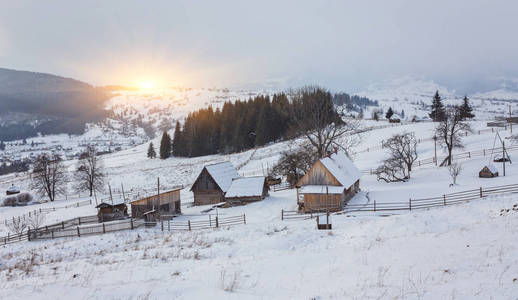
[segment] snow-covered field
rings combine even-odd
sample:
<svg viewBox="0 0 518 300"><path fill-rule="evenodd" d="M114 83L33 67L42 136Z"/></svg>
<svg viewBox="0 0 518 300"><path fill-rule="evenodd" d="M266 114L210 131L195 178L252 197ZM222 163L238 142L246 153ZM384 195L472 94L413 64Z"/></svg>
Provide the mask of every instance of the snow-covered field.
<svg viewBox="0 0 518 300"><path fill-rule="evenodd" d="M161 232L159 228L143 229L87 237L14 244L0 247L0 299L61 299L76 298L99 299L197 299L201 298L262 299L438 299L516 299L518 292L518 234L516 230L518 223L518 195L499 196L457 205L421 211L403 212L387 217L372 214L332 215L333 231L317 231L314 220L280 221L280 211L296 209L296 198L294 189L272 193L264 201L243 206L217 210L217 214L228 216L246 214L247 224L226 228L188 232ZM103 157L110 185L117 188L123 182L126 191L147 189L152 193L158 176L164 187L191 184L204 164L229 160L238 168L241 175L263 174L293 142L283 142L227 156L217 155L195 158L148 159L145 155L147 144ZM457 186L451 187L447 169L428 166L415 169L410 181L405 183L378 183L373 175L365 175L361 182L362 192L353 199L354 203L404 201L412 197L436 196L455 191L517 182L518 170L514 165L507 165L507 176L490 179L478 179L478 171L490 160L489 156L462 160L464 170L459 177ZM365 148L376 146L396 132L415 131L418 138L429 138L433 131L433 123L418 123L364 132L353 161L361 170L376 167L386 154L383 150L360 151ZM190 207L192 195L187 188L182 191L183 215L178 221L209 218L202 211L209 207ZM77 216L95 214L94 205L51 212L46 216L49 223ZM494 133L464 137L467 151L493 147ZM36 206L11 208L0 207L0 220L21 214ZM423 142L418 145L419 158L433 157L433 142ZM486 128L484 122L472 122L475 130ZM59 206L78 200L69 200L44 205ZM10 177L0 178L5 186L11 181Z"/></svg>

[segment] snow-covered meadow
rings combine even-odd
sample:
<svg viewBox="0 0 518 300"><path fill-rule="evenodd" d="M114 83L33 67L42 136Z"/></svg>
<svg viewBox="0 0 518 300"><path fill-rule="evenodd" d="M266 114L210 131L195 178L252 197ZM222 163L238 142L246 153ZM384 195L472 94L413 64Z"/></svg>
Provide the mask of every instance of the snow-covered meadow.
<svg viewBox="0 0 518 300"><path fill-rule="evenodd" d="M209 213L227 216L246 214L247 224L226 228L185 232L161 232L159 227L87 237L14 244L0 247L0 297L5 299L40 298L55 299L78 298L103 299L213 298L258 299L314 298L319 299L436 299L440 297L454 299L512 299L518 295L518 260L517 252L518 197L511 195L492 197L443 208L398 213L390 216L367 213L332 216L333 231L317 231L314 220L280 221L280 209L291 210L296 208L295 190L272 192L265 200L245 206L214 210ZM227 156L217 155L195 158L148 159L145 154L146 145L104 156L104 164L112 187L124 182L126 190L148 188L152 191L159 176L164 186L183 184L187 186L182 192L183 214L179 221L205 219L207 206L191 207L192 195L187 189L205 164L229 159L245 176L260 174L278 159L280 152L290 147L294 142L283 142ZM489 156L462 160L464 170L459 177L457 186L450 187L451 180L446 169L430 165L415 169L408 183L379 183L373 175L364 175L361 181L362 192L353 199L353 203L404 201L411 197L437 196L446 193L474 188L515 183L518 171L513 165L507 165L507 176L490 179L478 179L478 171L490 160ZM415 131L418 138L429 138L433 133L433 123L418 123L364 132L353 161L361 170L376 167L386 154L384 150L362 151L368 147L373 148L396 132ZM49 212L47 222L95 213L94 205ZM494 133L465 136L466 151L493 147ZM420 158L433 157L433 142L426 141L417 145ZM12 208L0 208L0 219L22 213L33 206ZM474 130L485 128L485 122L472 122ZM62 205L70 200L45 205Z"/></svg>

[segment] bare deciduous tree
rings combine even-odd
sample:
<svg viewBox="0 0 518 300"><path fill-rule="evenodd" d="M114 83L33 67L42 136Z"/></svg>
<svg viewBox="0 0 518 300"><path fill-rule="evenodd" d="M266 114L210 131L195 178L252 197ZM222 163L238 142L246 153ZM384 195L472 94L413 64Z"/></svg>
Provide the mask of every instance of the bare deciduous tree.
<svg viewBox="0 0 518 300"><path fill-rule="evenodd" d="M333 150L335 146L343 149L348 155L351 148L359 143L359 136L356 131L359 127L359 123L356 119L344 122L341 117L335 110L331 99L331 95L329 92L317 87L307 87L299 90L293 94L296 110L296 120L298 131L303 134L314 148L319 158L323 157Z"/></svg>
<svg viewBox="0 0 518 300"><path fill-rule="evenodd" d="M413 164L418 159L417 148L417 141L414 133L405 132L401 134L396 134L383 143L383 147L388 149L390 153L390 157L376 170L377 180L383 180L387 182L392 182L405 181L409 179Z"/></svg>
<svg viewBox="0 0 518 300"><path fill-rule="evenodd" d="M57 195L66 193L66 189L67 179L66 170L63 164L61 157L57 155L43 153L36 158L31 176L30 188L36 190L40 195L48 197L50 201L54 201Z"/></svg>
<svg viewBox="0 0 518 300"><path fill-rule="evenodd" d="M35 229L39 228L44 224L45 220L45 214L41 213L33 213L27 220L27 224L32 228L30 229Z"/></svg>
<svg viewBox="0 0 518 300"><path fill-rule="evenodd" d="M96 148L92 145L88 145L85 150L80 156L74 177L76 181L76 185L75 187L77 191L89 191L89 196L93 195L94 191L99 191L99 192L103 190L104 182L105 175L103 171L102 162L98 157Z"/></svg>
<svg viewBox="0 0 518 300"><path fill-rule="evenodd" d="M457 162L453 162L448 168L450 176L452 179L452 185L456 185L457 178L458 176L462 171L462 164L461 164Z"/></svg>
<svg viewBox="0 0 518 300"><path fill-rule="evenodd" d="M452 163L452 152L454 148L463 148L464 146L462 142L462 134L468 132L472 132L470 125L464 121L459 107L455 106L456 107L451 108L446 111L444 119L438 125L435 130L436 135L440 145L444 147L448 155L444 162L440 165L443 165L446 161L449 167Z"/></svg>
<svg viewBox="0 0 518 300"><path fill-rule="evenodd" d="M311 145L305 144L299 148L285 151L281 153L281 157L278 162L274 167L272 171L273 175L286 176L289 183L294 186L303 175L308 172L311 167L315 161L318 157L314 152Z"/></svg>
<svg viewBox="0 0 518 300"><path fill-rule="evenodd" d="M19 234L23 232L27 227L27 223L25 219L23 218L14 218L12 221L7 223L7 227L9 230L10 231L16 234Z"/></svg>

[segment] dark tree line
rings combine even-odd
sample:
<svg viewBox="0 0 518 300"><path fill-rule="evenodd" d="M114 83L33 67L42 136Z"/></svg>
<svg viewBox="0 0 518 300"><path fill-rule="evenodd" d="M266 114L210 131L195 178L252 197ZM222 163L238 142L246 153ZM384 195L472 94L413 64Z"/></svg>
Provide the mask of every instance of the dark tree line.
<svg viewBox="0 0 518 300"><path fill-rule="evenodd" d="M215 110L211 107L199 110L188 115L183 126L177 122L173 140L173 155L178 156L185 156L190 157L221 153L229 153L241 151L282 139L289 138L302 133L311 122L307 122L305 127L301 128L300 124L304 124L304 120L310 120L315 106L322 108L320 113L328 115L325 119L328 123L340 121L333 104L331 92L315 87L309 87L295 92L291 97L284 93L279 93L272 96L259 95L246 101L226 102L221 110L219 108Z"/></svg>
<svg viewBox="0 0 518 300"><path fill-rule="evenodd" d="M342 106L345 105L348 111L354 111L359 112L368 106L378 106L378 100L371 100L368 98L355 95L352 96L346 93L338 93L334 94L332 99L334 104Z"/></svg>

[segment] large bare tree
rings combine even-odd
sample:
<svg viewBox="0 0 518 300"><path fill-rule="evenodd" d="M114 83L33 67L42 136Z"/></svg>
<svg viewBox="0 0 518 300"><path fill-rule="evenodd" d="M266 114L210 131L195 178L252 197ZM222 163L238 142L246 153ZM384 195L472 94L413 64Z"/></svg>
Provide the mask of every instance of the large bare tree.
<svg viewBox="0 0 518 300"><path fill-rule="evenodd" d="M449 167L452 163L452 155L453 149L458 148L463 149L464 145L462 141L462 135L468 132L471 132L472 130L469 124L463 121L462 110L457 106L455 106L446 110L444 119L442 120L436 128L435 131L436 136L439 143L447 152L447 157L441 165L443 165L445 161Z"/></svg>
<svg viewBox="0 0 518 300"><path fill-rule="evenodd" d="M92 196L95 190L99 192L103 190L105 175L103 171L102 161L100 159L97 153L96 147L92 145L88 145L85 150L80 156L74 177L76 181L75 187L77 191L88 191L90 196Z"/></svg>
<svg viewBox="0 0 518 300"><path fill-rule="evenodd" d="M287 180L293 187L303 175L309 171L313 164L318 158L316 157L311 145L305 144L300 147L281 152L281 156L278 162L273 168L272 173L273 175L286 176Z"/></svg>
<svg viewBox="0 0 518 300"><path fill-rule="evenodd" d="M405 132L401 134L396 134L383 143L383 147L389 149L390 155L377 170L376 172L378 180L382 180L389 182L405 181L409 179L413 164L414 164L418 157L417 150L417 140L414 133Z"/></svg>
<svg viewBox="0 0 518 300"><path fill-rule="evenodd" d="M59 155L43 153L36 158L31 176L31 181L30 185L31 189L36 190L40 195L48 197L50 201L54 201L57 195L66 193L67 178L66 169Z"/></svg>
<svg viewBox="0 0 518 300"><path fill-rule="evenodd" d="M333 151L335 147L340 148L350 155L350 148L359 143L359 137L356 131L359 127L359 121L353 120L343 121L342 116L338 114L334 108L330 92L318 87L305 87L292 94L296 109L295 116L298 131L303 134L314 148L319 158L326 156L328 153Z"/></svg>

